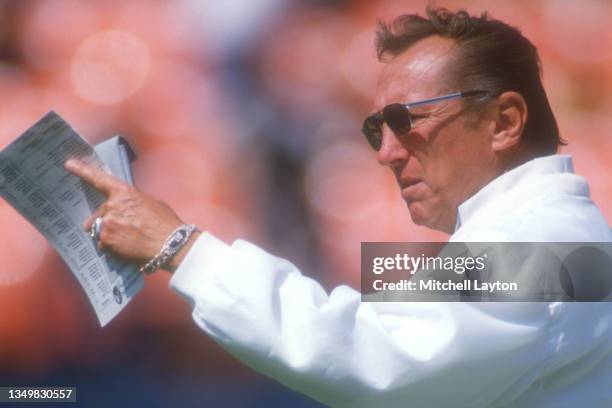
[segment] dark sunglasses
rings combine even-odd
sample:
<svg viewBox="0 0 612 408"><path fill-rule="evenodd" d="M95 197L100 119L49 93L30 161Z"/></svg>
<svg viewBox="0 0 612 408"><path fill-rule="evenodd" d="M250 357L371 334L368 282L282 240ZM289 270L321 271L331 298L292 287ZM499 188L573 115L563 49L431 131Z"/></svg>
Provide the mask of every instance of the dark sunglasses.
<svg viewBox="0 0 612 408"><path fill-rule="evenodd" d="M382 127L385 122L395 135L401 135L410 131L413 123L410 108L442 101L477 95L484 95L488 91L474 90L475 91L459 92L405 104L396 103L385 106L382 110L367 117L363 123L362 131L371 147L376 151L380 150L382 142Z"/></svg>

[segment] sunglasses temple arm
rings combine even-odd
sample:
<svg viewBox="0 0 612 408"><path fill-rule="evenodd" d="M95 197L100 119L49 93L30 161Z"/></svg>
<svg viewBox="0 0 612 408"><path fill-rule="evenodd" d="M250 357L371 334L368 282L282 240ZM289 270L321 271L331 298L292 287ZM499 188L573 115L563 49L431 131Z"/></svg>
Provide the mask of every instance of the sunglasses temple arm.
<svg viewBox="0 0 612 408"><path fill-rule="evenodd" d="M440 101L448 100L453 99L480 94L486 93L486 91L470 91L466 92L459 92L446 95L415 102L404 105L408 108L422 105L429 104Z"/></svg>
<svg viewBox="0 0 612 408"><path fill-rule="evenodd" d="M432 98L407 104L405 106L409 108L422 105L429 104L436 102L441 101L452 99L459 98L463 96L463 93L454 93L448 95Z"/></svg>

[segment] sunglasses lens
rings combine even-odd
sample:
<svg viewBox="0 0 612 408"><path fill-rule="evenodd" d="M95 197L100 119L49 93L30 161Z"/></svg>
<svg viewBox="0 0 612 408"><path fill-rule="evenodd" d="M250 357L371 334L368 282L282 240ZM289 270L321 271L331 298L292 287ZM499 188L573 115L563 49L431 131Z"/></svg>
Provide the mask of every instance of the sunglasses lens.
<svg viewBox="0 0 612 408"><path fill-rule="evenodd" d="M411 121L410 114L407 107L401 104L392 104L387 106L383 110L383 117L385 122L393 132L397 135L401 135L407 133L411 128Z"/></svg>
<svg viewBox="0 0 612 408"><path fill-rule="evenodd" d="M382 133L381 129L382 123L382 119L377 115L373 115L364 120L362 131L371 147L375 150L379 150L381 146L382 142Z"/></svg>

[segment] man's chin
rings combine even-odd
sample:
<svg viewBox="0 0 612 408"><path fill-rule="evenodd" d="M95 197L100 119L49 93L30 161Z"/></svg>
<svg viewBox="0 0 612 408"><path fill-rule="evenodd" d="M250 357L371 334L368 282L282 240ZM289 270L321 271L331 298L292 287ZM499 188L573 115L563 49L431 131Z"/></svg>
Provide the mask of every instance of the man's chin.
<svg viewBox="0 0 612 408"><path fill-rule="evenodd" d="M438 225L440 220L440 214L435 212L430 208L426 206L421 202L413 202L411 203L407 203L407 205L412 221L417 225L426 227L435 230L446 232L448 232L444 226Z"/></svg>
<svg viewBox="0 0 612 408"><path fill-rule="evenodd" d="M431 223L432 219L430 212L419 202L414 202L410 203L406 203L412 220L415 224L428 227Z"/></svg>

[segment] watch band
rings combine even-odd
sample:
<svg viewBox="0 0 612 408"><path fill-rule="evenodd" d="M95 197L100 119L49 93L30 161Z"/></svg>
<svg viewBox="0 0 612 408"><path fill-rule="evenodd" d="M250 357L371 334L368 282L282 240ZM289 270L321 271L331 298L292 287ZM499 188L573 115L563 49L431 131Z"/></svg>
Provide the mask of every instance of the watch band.
<svg viewBox="0 0 612 408"><path fill-rule="evenodd" d="M168 264L172 259L182 248L188 241L191 236L197 229L196 225L192 224L184 224L174 230L166 240L158 254L140 268L140 272L147 274L149 274L168 265Z"/></svg>

